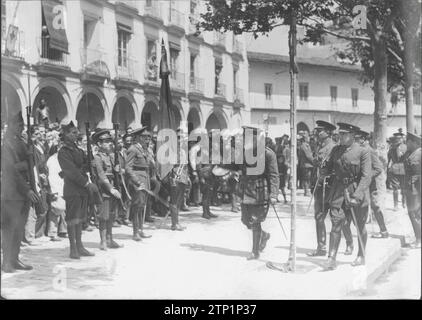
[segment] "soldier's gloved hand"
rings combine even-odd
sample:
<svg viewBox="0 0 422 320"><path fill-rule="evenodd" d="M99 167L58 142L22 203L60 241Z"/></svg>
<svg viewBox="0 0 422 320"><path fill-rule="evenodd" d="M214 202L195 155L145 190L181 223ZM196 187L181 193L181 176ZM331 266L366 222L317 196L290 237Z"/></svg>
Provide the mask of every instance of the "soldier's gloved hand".
<svg viewBox="0 0 422 320"><path fill-rule="evenodd" d="M110 190L110 192L115 198L120 199L121 199L121 195L119 191L117 189L113 188Z"/></svg>
<svg viewBox="0 0 422 320"><path fill-rule="evenodd" d="M356 207L360 205L359 201L353 198L350 198L349 203L348 201L348 205L352 207Z"/></svg>
<svg viewBox="0 0 422 320"><path fill-rule="evenodd" d="M40 200L39 196L32 190L29 190L27 194L28 199L30 199L32 203L38 203Z"/></svg>

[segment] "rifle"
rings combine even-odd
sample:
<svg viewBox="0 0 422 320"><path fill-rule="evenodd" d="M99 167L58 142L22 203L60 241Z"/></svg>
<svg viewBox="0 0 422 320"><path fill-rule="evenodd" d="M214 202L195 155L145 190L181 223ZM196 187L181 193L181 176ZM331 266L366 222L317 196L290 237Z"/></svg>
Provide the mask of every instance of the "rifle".
<svg viewBox="0 0 422 320"><path fill-rule="evenodd" d="M90 183L93 183L98 186L97 178L93 171L93 168L92 163L93 157L90 138L90 133L89 122L85 123L87 142L87 158L88 170L87 175L88 173L88 179ZM90 204L92 204L97 205L102 203L102 198L100 192L96 192L94 193L89 195L90 197ZM98 190L100 190L99 187Z"/></svg>
<svg viewBox="0 0 422 320"><path fill-rule="evenodd" d="M123 195L121 186L123 182L124 184L124 179L121 177L120 172L116 172L113 167L114 183L114 188L118 190L121 195L119 203L125 212L127 209L123 201L122 197ZM113 127L113 128L115 132L114 143L114 160L115 158L114 165L116 166L120 166L119 156L118 143L118 136L119 124L114 122Z"/></svg>

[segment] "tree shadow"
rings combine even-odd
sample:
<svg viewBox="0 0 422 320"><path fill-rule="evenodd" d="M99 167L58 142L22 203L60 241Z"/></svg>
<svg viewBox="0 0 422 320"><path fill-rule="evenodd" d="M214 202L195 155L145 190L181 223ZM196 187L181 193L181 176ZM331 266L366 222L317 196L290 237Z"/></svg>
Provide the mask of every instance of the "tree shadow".
<svg viewBox="0 0 422 320"><path fill-rule="evenodd" d="M197 251L201 251L214 253L229 256L247 257L249 254L249 252L242 251L238 250L234 250L226 248L211 246L194 243L181 243L180 246L189 248L189 249Z"/></svg>

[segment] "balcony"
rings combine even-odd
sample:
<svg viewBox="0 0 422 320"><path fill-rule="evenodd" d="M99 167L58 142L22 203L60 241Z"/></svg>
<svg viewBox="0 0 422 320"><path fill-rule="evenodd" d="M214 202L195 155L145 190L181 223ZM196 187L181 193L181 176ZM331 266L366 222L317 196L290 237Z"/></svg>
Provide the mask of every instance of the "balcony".
<svg viewBox="0 0 422 320"><path fill-rule="evenodd" d="M11 41L10 40L8 48L6 45L7 44L6 39L2 39L1 42L1 53L2 57L16 59L20 60L24 60L24 54L25 50L24 41L24 32L19 30L17 27L12 33L11 37L15 39Z"/></svg>
<svg viewBox="0 0 422 320"><path fill-rule="evenodd" d="M162 25L163 23L161 15L161 9L160 5L158 1L150 1L145 4L144 10L145 22L158 26Z"/></svg>
<svg viewBox="0 0 422 320"><path fill-rule="evenodd" d="M200 93L202 94L204 90L204 80L200 78L194 77L190 77L190 90L191 92Z"/></svg>
<svg viewBox="0 0 422 320"><path fill-rule="evenodd" d="M138 5L137 1L133 0L117 0L116 3L116 8L117 12L121 12L131 14L134 10L137 14L138 12Z"/></svg>
<svg viewBox="0 0 422 320"><path fill-rule="evenodd" d="M170 85L172 89L186 90L185 89L185 75L186 74L175 71L171 71L170 76Z"/></svg>
<svg viewBox="0 0 422 320"><path fill-rule="evenodd" d="M110 73L106 63L105 62L107 59L107 55L103 51L95 49L85 48L81 48L80 51L81 57L82 71L84 75L90 78L84 80L93 80L104 81L104 78L110 78Z"/></svg>
<svg viewBox="0 0 422 320"><path fill-rule="evenodd" d="M173 8L171 8L169 14L169 25L178 27L179 28L184 29L185 25L185 15L177 10Z"/></svg>
<svg viewBox="0 0 422 320"><path fill-rule="evenodd" d="M44 64L65 68L69 68L68 66L67 59L68 55L58 50L50 48L49 43L49 37L38 37L37 40L37 47L39 55L39 65Z"/></svg>
<svg viewBox="0 0 422 320"><path fill-rule="evenodd" d="M225 39L226 39L224 34L217 32L216 31L214 41L214 45L225 48Z"/></svg>
<svg viewBox="0 0 422 320"><path fill-rule="evenodd" d="M226 93L226 85L221 83L218 83L216 89L216 94L217 96L224 97L225 99Z"/></svg>
<svg viewBox="0 0 422 320"><path fill-rule="evenodd" d="M198 31L197 30L196 25L200 22L198 14L190 14L189 17L189 22L190 20L189 27L189 34L197 34Z"/></svg>
<svg viewBox="0 0 422 320"><path fill-rule="evenodd" d="M244 104L244 97L243 90L239 88L235 88L234 95L234 101L236 101L242 104Z"/></svg>
<svg viewBox="0 0 422 320"><path fill-rule="evenodd" d="M136 78L136 73L137 61L133 59L125 57L120 56L116 56L115 61L115 72L116 70L115 84L120 87L135 87L138 82Z"/></svg>
<svg viewBox="0 0 422 320"><path fill-rule="evenodd" d="M158 65L152 64L148 64L148 62L145 66L145 80L149 82L154 82L152 83L158 82L159 76L159 72Z"/></svg>

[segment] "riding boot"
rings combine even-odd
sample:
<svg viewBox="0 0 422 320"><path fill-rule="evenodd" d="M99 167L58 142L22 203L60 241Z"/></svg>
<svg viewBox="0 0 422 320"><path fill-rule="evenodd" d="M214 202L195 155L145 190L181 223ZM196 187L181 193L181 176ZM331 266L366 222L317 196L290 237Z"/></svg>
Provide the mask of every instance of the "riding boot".
<svg viewBox="0 0 422 320"><path fill-rule="evenodd" d="M265 249L267 242L270 238L270 233L266 232L262 230L261 231L261 235L259 247L259 251L261 252Z"/></svg>
<svg viewBox="0 0 422 320"><path fill-rule="evenodd" d="M106 235L107 232L106 227L106 223L104 220L100 220L99 223L100 241L100 250L104 250L105 251L107 250Z"/></svg>
<svg viewBox="0 0 422 320"><path fill-rule="evenodd" d="M394 190L393 193L394 209L394 211L397 211L398 209L398 190Z"/></svg>
<svg viewBox="0 0 422 320"><path fill-rule="evenodd" d="M70 224L68 224L67 227L68 237L70 245L70 253L69 257L72 259L80 259L80 256L76 246L76 235L75 226Z"/></svg>
<svg viewBox="0 0 422 320"><path fill-rule="evenodd" d="M253 235L252 251L248 257L247 256L247 260L259 259L259 247L261 236L261 229L257 227L253 227L252 232L253 232L252 237Z"/></svg>
<svg viewBox="0 0 422 320"><path fill-rule="evenodd" d="M346 222L343 227L342 229L346 242L346 249L344 253L346 255L351 255L353 251L353 239L351 230L350 225L350 223Z"/></svg>
<svg viewBox="0 0 422 320"><path fill-rule="evenodd" d="M82 224L80 223L75 226L76 232L76 246L80 256L94 256L95 254L85 249L82 242L81 238L82 234Z"/></svg>
<svg viewBox="0 0 422 320"><path fill-rule="evenodd" d="M139 229L139 221L138 223L139 217L137 212L134 212L133 215L132 228L133 226L133 240L137 241L141 241L142 240L138 233Z"/></svg>
<svg viewBox="0 0 422 320"><path fill-rule="evenodd" d="M123 247L123 245L120 245L113 240L112 232L113 224L114 219L110 219L108 220L107 221L106 240L107 247L112 249L119 248Z"/></svg>
<svg viewBox="0 0 422 320"><path fill-rule="evenodd" d="M314 251L307 253L307 255L312 257L315 256L325 256L326 254L326 235L325 225L322 221L322 225L321 226L321 221L317 220L316 219L316 223L317 243L317 249Z"/></svg>
<svg viewBox="0 0 422 320"><path fill-rule="evenodd" d="M332 270L336 269L336 257L341 238L341 233L339 232L332 232L330 233L329 252L328 259L324 267L327 270Z"/></svg>

